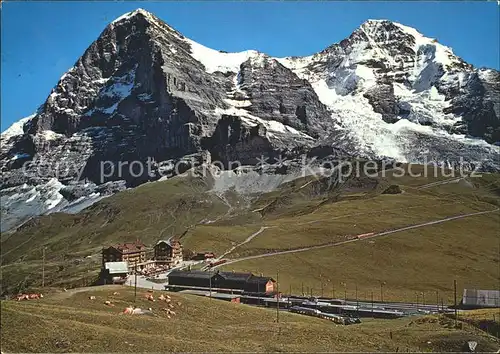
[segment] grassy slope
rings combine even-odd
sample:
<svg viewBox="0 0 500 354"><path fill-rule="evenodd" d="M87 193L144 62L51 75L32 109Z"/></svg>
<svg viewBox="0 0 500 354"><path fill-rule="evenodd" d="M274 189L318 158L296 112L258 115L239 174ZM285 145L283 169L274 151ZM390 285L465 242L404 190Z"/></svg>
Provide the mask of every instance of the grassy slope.
<svg viewBox="0 0 500 354"><path fill-rule="evenodd" d="M192 177L181 177L165 181L146 184L132 190L125 191L105 199L76 215L58 213L40 217L27 224L14 234L3 234L1 239L2 259L1 271L3 291L12 291L24 284L40 284L42 248L46 247L47 284L67 285L86 276L89 281L96 276L101 263L100 252L102 247L113 243L140 240L151 246L160 239L180 234L188 228L205 219L214 219L226 212L228 208L221 200L212 194L205 193L206 187L202 180Z"/></svg>
<svg viewBox="0 0 500 354"><path fill-rule="evenodd" d="M84 292L49 294L42 300L26 302L1 301L2 314L1 321L2 351L21 352L159 352L225 351L268 352L272 351L293 352L348 351L459 351L465 340L474 340L479 343L478 350L491 351L498 349L498 341L474 327L465 325L461 330L451 329L450 319L434 317L407 318L395 320L365 320L361 325L339 326L325 320L284 312L280 314L281 335L278 331L274 310L258 308L181 294L171 294L177 315L169 319L159 308L164 306L157 302L152 303L144 299L141 291L138 295L138 307L152 307L156 317L120 315L120 311L133 302L133 290L121 287L102 287ZM102 303L109 299L115 303L116 307L107 307ZM98 298L93 301L88 299L89 294ZM112 296L114 290L119 290L120 295Z"/></svg>
<svg viewBox="0 0 500 354"><path fill-rule="evenodd" d="M96 276L100 263L100 248L108 244L139 239L150 245L163 238L189 230L182 238L184 247L196 251L214 251L219 254L244 240L263 226L271 227L230 254L229 258L334 242L359 233L382 231L460 214L493 209L500 199L500 179L498 175L489 175L454 184L446 184L423 189L417 187L430 183L446 180L445 176L412 178L408 177L395 178L389 170L386 177L374 180L365 178L352 180L333 190L325 181L313 181L309 178L299 179L285 185L281 190L258 196L247 210L238 204L238 196L228 192L227 198L235 208L229 213L227 204L214 194L206 193L207 187L203 180L192 177L175 178L164 182L150 183L103 200L78 215L55 214L38 218L13 235L2 235L2 291L13 292L25 286L40 284L42 247L47 246L46 283L54 285L84 284ZM386 282L386 298L415 300L414 291L441 291L448 300L453 279L457 278L459 286L492 287L498 279L498 244L499 219L497 213L464 219L390 235L384 238L337 247L232 264L227 269L246 270L273 275L280 269L283 286L288 289L290 283L297 291L302 283L318 292L321 287L319 274L331 280L325 289L331 289L334 282L338 293L344 293L341 283L345 283L349 297L353 297L355 284L367 298L373 289L376 298L380 291L380 281ZM380 195L383 190L393 183L399 183L405 193L394 195ZM198 224L203 220L214 221L209 224Z"/></svg>
<svg viewBox="0 0 500 354"><path fill-rule="evenodd" d="M256 239L244 249L240 249L242 255L262 253L269 250L288 249L345 240L346 237L369 232L378 232L400 227L436 220L451 216L492 209L489 205L469 203L459 203L448 201L442 201L436 208L436 197L406 193L402 195L380 195L373 198L347 201L324 205L311 214L296 216L286 216L269 220L266 225L272 226L263 236Z"/></svg>
<svg viewBox="0 0 500 354"><path fill-rule="evenodd" d="M305 292L320 294L323 282L323 293L330 295L335 290L336 296L354 298L357 285L359 298L370 299L373 291L375 299L380 299L380 284L383 283L384 299L401 300L415 302L417 293L422 303L422 291L427 302L435 303L437 296L450 304L453 298L453 280L457 278L459 298L463 288L497 288L499 279L498 267L500 247L498 235L500 230L500 214L495 212L393 234L374 240L367 240L336 247L244 261L226 266L224 270L247 271L275 275L280 270L280 282L285 292L291 287L294 292L301 292L303 283ZM400 181L406 183L403 187L404 193L399 195L380 195L366 199L343 201L331 204L325 204L306 215L281 215L276 218L269 217L267 224L275 227L265 231L262 235L234 251L232 258L339 241L349 235L380 231L440 219L445 217L485 210L493 210L498 204L498 175L485 175L481 178L468 179L459 183L439 185L424 190L415 187L443 180L447 178L411 178L399 180L388 176L390 182Z"/></svg>
<svg viewBox="0 0 500 354"><path fill-rule="evenodd" d="M385 282L383 293L384 299L415 301L415 292L427 292L427 302L436 303L436 290L445 302L451 303L453 296L453 280L457 278L459 298L463 288L476 288L495 289L498 285L498 268L499 256L498 237L495 232L500 222L500 216L488 214L388 235L378 239L361 241L340 246L291 254L244 261L228 265L226 269L246 271L251 270L255 272L274 275L278 272L283 291L288 291L291 284L294 292L301 292L303 283L306 293L308 288L313 288L313 293L320 295L322 281L325 294L330 295L335 287L337 297L344 297L344 290L347 290L347 298L354 298L357 284L359 298L370 299L373 290L375 300L380 299L380 283Z"/></svg>
<svg viewBox="0 0 500 354"><path fill-rule="evenodd" d="M464 312L459 315L460 320L481 329L489 334L498 338L500 338L500 308L494 308L492 309L481 309L469 311Z"/></svg>

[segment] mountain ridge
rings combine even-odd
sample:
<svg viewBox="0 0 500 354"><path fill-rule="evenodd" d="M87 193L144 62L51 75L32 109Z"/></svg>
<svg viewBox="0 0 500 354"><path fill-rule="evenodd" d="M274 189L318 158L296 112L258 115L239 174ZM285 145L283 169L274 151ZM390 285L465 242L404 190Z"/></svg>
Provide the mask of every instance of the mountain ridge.
<svg viewBox="0 0 500 354"><path fill-rule="evenodd" d="M326 149L346 158L393 159L403 162L437 161L449 166L464 160L470 167L482 163L485 170L498 170L498 149L492 144L500 141L499 104L496 98L500 91L498 71L477 69L453 54L450 49L406 26L385 20L367 20L346 39L310 56L277 58L252 50L236 53L228 53L208 48L187 38L151 13L140 8L121 16L109 24L70 69L61 78L34 116L1 136L2 144L0 163L3 172L1 194L4 209L17 215L14 223L31 215L70 208L75 211L106 195L175 173L170 166L182 162L184 171L195 164L219 160L226 166L236 160L248 165L257 165L261 156L272 161L282 156L295 161L310 151ZM123 161L143 163L151 157L154 161L152 170L135 176L129 171L103 180L102 162L109 162L113 169ZM72 167L62 176L59 170L61 163ZM43 175L38 172L43 167L47 171Z"/></svg>

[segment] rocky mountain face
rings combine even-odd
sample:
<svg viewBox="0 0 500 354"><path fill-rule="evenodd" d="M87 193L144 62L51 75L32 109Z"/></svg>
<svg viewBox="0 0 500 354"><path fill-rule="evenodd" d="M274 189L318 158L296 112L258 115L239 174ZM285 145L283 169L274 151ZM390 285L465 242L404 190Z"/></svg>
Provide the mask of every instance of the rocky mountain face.
<svg viewBox="0 0 500 354"><path fill-rule="evenodd" d="M149 181L183 172L194 164L221 161L226 167L234 160L250 165L257 165L261 156L277 160L285 156L291 160L327 151L346 157L360 156L373 159L388 158L403 162L436 161L451 164L461 159L473 166L481 162L484 169L498 170L498 149L494 144L500 142L499 72L491 69L477 69L453 54L450 49L408 27L388 21L368 20L344 40L308 57L273 58L255 51L228 53L207 48L187 38L150 13L140 9L124 15L112 22L60 80L34 115L21 120L1 135L0 166L1 170L2 231L34 215L55 211L76 212L107 195ZM137 161L150 167L146 169L117 167ZM173 168L181 160L182 171Z"/></svg>
<svg viewBox="0 0 500 354"><path fill-rule="evenodd" d="M367 20L350 37L312 56L300 58L292 57L279 60L302 78L308 80L319 95L321 101L326 104L360 149L368 154L391 156L401 161L422 161L423 153L431 161L453 161L461 156L467 161L482 161L486 167L494 163L499 150L491 145L499 142L500 122L499 99L499 72L491 69L477 69L453 54L452 50L433 39L427 38L414 29L400 24L382 20Z"/></svg>

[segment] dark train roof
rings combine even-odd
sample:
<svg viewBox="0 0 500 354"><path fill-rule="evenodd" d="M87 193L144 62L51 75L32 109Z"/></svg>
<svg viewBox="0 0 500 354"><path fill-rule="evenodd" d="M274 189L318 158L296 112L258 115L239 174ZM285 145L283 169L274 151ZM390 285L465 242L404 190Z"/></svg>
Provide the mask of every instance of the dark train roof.
<svg viewBox="0 0 500 354"><path fill-rule="evenodd" d="M215 272L210 272L198 270L183 271L181 270L174 270L169 273L167 277L180 277L185 278L204 279L208 279L212 277L217 275L228 281L239 281L256 284L265 284L270 280L275 281L270 277L266 277L256 276L251 273L222 272L219 271Z"/></svg>
<svg viewBox="0 0 500 354"><path fill-rule="evenodd" d="M252 273L244 273L226 272L219 272L219 273L224 279L234 281L246 281L253 276Z"/></svg>
<svg viewBox="0 0 500 354"><path fill-rule="evenodd" d="M166 276L169 277L180 277L189 278L204 279L208 279L212 277L217 274L217 273L198 270L185 271L177 270L173 270Z"/></svg>

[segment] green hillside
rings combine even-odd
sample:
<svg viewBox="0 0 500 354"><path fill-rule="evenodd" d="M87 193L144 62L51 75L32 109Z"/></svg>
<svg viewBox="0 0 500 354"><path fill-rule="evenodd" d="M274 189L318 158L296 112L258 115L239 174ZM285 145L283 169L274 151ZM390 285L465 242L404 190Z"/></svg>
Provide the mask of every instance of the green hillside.
<svg viewBox="0 0 500 354"><path fill-rule="evenodd" d="M301 178L285 184L273 192L245 195L229 190L222 194L211 191L213 180L199 176L181 176L160 182L149 183L104 199L77 215L55 214L39 217L24 225L17 232L1 234L1 282L3 294L13 293L41 284L42 249L46 248L46 284L53 286L81 286L95 281L100 265L100 251L103 246L139 239L151 246L160 239L179 235L185 249L195 251L212 251L219 255L235 249L224 257L230 260L315 246L324 247L301 252L240 261L227 265L224 269L245 270L273 275L279 270L284 288L302 289L302 284L317 294L322 286L353 298L355 286L364 297L379 294L382 282L386 298L414 301L416 292L432 293L439 292L445 301L450 299L453 280L457 279L460 287L491 288L498 284L499 224L500 177L496 174L485 174L481 177L458 179L439 175L428 177L395 177L391 171L386 171L386 176L352 178L337 186L328 179ZM428 225L371 239L340 245L335 244L364 233L377 233L484 211L488 213Z"/></svg>
<svg viewBox="0 0 500 354"><path fill-rule="evenodd" d="M116 286L107 286L66 292L49 292L43 299L19 302L13 301L1 301L1 320L2 352L218 352L318 352L349 351L384 352L461 351L466 341L473 340L478 342L478 351L494 351L498 349L498 340L470 324L459 322L461 329L454 329L452 319L435 316L405 318L394 320L365 319L361 324L342 326L322 319L284 312L280 313L280 323L276 323L276 310L259 308L189 295L171 294L175 314L168 318L166 312L161 310L166 303L146 301L143 291L139 291L136 306L143 308L152 308L153 315L125 315L121 313L124 308L134 303L133 289ZM115 306L105 306L104 301L111 301ZM89 296L95 296L96 300L90 300Z"/></svg>

